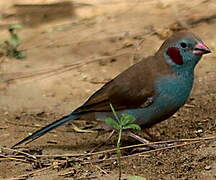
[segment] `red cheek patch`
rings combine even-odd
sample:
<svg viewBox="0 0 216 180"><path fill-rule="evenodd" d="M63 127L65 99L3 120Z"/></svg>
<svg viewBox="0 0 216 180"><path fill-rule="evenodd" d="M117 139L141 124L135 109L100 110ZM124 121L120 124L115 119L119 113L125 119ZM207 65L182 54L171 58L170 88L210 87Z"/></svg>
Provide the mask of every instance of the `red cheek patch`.
<svg viewBox="0 0 216 180"><path fill-rule="evenodd" d="M183 63L183 59L180 53L178 48L172 47L168 49L166 53L167 53L167 54L170 58L175 64L182 65Z"/></svg>

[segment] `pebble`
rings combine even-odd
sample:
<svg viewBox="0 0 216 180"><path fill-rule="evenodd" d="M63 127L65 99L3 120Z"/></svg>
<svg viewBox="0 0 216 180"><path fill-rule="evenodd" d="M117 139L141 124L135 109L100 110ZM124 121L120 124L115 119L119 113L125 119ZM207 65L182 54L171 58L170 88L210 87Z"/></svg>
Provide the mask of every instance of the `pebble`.
<svg viewBox="0 0 216 180"><path fill-rule="evenodd" d="M204 130L201 129L197 130L197 133L202 133L203 131Z"/></svg>
<svg viewBox="0 0 216 180"><path fill-rule="evenodd" d="M3 115L8 115L10 113L7 111L3 113L5 114Z"/></svg>
<svg viewBox="0 0 216 180"><path fill-rule="evenodd" d="M201 129L199 129L194 132L197 134L203 133L203 130Z"/></svg>
<svg viewBox="0 0 216 180"><path fill-rule="evenodd" d="M176 118L177 116L177 114L175 114L171 117Z"/></svg>
<svg viewBox="0 0 216 180"><path fill-rule="evenodd" d="M211 166L205 166L205 170L211 170Z"/></svg>

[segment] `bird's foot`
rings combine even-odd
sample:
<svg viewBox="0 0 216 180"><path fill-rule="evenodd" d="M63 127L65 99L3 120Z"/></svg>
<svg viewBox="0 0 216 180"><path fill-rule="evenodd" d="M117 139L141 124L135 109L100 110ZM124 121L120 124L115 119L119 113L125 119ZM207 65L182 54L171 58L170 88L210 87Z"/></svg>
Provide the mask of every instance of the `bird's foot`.
<svg viewBox="0 0 216 180"><path fill-rule="evenodd" d="M146 146L140 147L138 147L132 150L132 152L140 152L147 151L160 148L166 148L171 146L175 146L179 143L172 141L174 142L150 142L150 141L135 134L129 131L128 134L131 137L135 139L144 144L146 144Z"/></svg>
<svg viewBox="0 0 216 180"><path fill-rule="evenodd" d="M115 131L116 130L112 130L108 137L100 144L93 148L90 152L91 153L95 152L96 150L104 145L109 141L107 140L111 140L110 139L113 135Z"/></svg>
<svg viewBox="0 0 216 180"><path fill-rule="evenodd" d="M80 133L93 133L97 131L85 129L81 129L74 124L72 123L73 128L75 132Z"/></svg>
<svg viewBox="0 0 216 180"><path fill-rule="evenodd" d="M141 147L137 147L132 150L133 153L138 153L140 152L153 150L160 149L165 149L170 147L171 146L175 146L179 144L175 142L170 143L172 142L167 143L167 142L158 143L160 142L156 143L158 142L154 143L146 144L146 146Z"/></svg>
<svg viewBox="0 0 216 180"><path fill-rule="evenodd" d="M132 151L132 152L136 152L147 151L153 149L155 149L155 146L152 144L148 144L151 143L150 141L135 134L129 131L128 133L127 131L128 135L129 136L138 141L144 144L146 144L146 146L134 148Z"/></svg>
<svg viewBox="0 0 216 180"><path fill-rule="evenodd" d="M133 137L131 138L135 139L144 144L146 144L150 143L150 141L135 134L130 131L126 132L128 133L128 136Z"/></svg>

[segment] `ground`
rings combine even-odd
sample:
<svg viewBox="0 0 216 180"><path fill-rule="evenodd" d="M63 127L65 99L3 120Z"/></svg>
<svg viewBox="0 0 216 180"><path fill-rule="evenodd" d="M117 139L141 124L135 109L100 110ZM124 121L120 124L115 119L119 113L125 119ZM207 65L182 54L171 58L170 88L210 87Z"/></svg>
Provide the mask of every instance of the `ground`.
<svg viewBox="0 0 216 180"><path fill-rule="evenodd" d="M115 152L98 154L86 157L79 155L90 151L102 142L109 134L104 134L97 137L97 133L75 133L70 124L58 128L39 139L16 150L36 155L63 155L63 157L41 157L36 160L25 158L19 153L8 149L15 143L37 129L71 111L83 103L83 101L106 82L143 57L153 54L170 34L181 29L188 29L199 35L214 53L204 56L196 69L196 78L192 94L186 105L182 108L172 117L148 130L160 141L184 139L190 143L178 147L147 152L141 155L131 150L123 150L123 156L127 157L122 160L122 168L123 176L138 175L151 180L166 179L204 179L211 180L216 178L216 144L215 140L216 122L215 96L216 92L215 77L216 59L215 55L216 43L215 30L216 26L215 15L216 6L214 0L181 1L171 0L161 0L131 1L127 0L85 1L78 0L61 5L50 5L55 2L43 1L30 5L23 1L0 2L0 8L3 13L0 20L0 38L2 42L9 38L7 28L9 24L17 23L25 23L24 29L16 31L22 41L20 49L25 49L26 59L18 59L2 56L0 60L0 117L1 122L0 129L0 144L2 148L0 156L0 179L117 179L118 171L116 160L109 160L116 157ZM117 138L114 135L110 142L95 151L114 149ZM122 146L137 144L134 140L124 136L122 142ZM93 124L84 122L77 124L84 128ZM66 157L66 154L79 154L75 157ZM142 130L139 135L146 135ZM26 8L32 8L29 13ZM197 138L195 142L191 140Z"/></svg>

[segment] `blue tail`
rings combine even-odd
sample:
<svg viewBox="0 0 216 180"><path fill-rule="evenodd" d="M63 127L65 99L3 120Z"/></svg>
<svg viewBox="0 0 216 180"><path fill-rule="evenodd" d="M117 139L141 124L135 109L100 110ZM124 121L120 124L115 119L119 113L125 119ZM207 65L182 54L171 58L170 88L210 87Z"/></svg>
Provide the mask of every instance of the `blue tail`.
<svg viewBox="0 0 216 180"><path fill-rule="evenodd" d="M11 147L14 148L16 146L21 144L27 141L30 141L27 143L29 143L38 138L46 133L59 126L69 121L71 121L80 117L80 114L79 113L75 114L72 113L68 115L63 117L62 118L55 121L42 128L43 129L38 130L32 134L33 135L28 136Z"/></svg>

